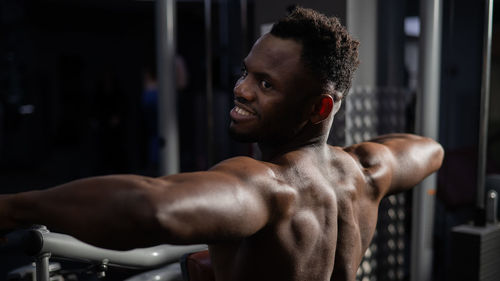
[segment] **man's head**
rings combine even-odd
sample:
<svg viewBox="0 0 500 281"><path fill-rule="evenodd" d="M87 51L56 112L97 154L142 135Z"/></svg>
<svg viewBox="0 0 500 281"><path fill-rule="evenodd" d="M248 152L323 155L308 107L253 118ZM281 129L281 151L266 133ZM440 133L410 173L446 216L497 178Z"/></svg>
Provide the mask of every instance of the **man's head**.
<svg viewBox="0 0 500 281"><path fill-rule="evenodd" d="M281 144L300 139L313 138L317 135L327 133L344 93L348 90L352 76L357 64L357 42L351 39L345 30L336 19L331 19L310 10L298 8L287 17L275 24L271 32L258 39L243 63L243 74L234 87L235 99L235 107L231 112L231 121L230 132L237 140L273 144Z"/></svg>
<svg viewBox="0 0 500 281"><path fill-rule="evenodd" d="M285 39L291 39L301 43L303 48L301 56L304 63L314 76L319 77L323 90L329 91L332 89L342 94L342 99L346 96L351 85L351 81L355 71L359 63L358 56L358 48L359 42L353 39L339 21L336 17L328 17L313 10L297 7L286 17L274 24L270 33L277 37Z"/></svg>

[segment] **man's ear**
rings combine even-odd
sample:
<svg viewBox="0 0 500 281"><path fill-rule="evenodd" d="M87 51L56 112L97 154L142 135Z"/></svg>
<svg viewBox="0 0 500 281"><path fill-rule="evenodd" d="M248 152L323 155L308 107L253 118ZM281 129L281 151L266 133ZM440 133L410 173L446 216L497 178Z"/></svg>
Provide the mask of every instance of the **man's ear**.
<svg viewBox="0 0 500 281"><path fill-rule="evenodd" d="M321 122L327 118L332 112L332 110L336 109L334 113L332 114L335 114L338 109L339 106L337 106L333 99L331 95L327 94L322 94L316 101L313 106L313 111L311 115L310 120L312 124L316 124Z"/></svg>

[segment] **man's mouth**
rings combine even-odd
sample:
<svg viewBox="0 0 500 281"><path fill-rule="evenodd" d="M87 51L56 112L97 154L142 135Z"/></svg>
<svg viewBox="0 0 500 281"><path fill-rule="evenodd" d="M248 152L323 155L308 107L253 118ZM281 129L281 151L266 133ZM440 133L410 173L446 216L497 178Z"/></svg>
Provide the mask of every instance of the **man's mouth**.
<svg viewBox="0 0 500 281"><path fill-rule="evenodd" d="M244 121L254 119L256 115L251 109L237 103L235 103L235 107L231 110L230 115L233 121L241 122Z"/></svg>
<svg viewBox="0 0 500 281"><path fill-rule="evenodd" d="M245 116L249 116L254 115L254 114L236 105L234 109L234 111L240 115Z"/></svg>

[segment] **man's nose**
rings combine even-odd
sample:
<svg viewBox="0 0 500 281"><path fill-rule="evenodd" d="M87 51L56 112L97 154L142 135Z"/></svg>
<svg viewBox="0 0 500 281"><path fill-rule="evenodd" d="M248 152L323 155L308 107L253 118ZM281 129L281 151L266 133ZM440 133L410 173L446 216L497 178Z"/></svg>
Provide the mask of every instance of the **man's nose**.
<svg viewBox="0 0 500 281"><path fill-rule="evenodd" d="M253 88L249 77L241 77L236 83L233 91L235 96L235 97L244 99L247 101L253 101L255 98L255 89Z"/></svg>

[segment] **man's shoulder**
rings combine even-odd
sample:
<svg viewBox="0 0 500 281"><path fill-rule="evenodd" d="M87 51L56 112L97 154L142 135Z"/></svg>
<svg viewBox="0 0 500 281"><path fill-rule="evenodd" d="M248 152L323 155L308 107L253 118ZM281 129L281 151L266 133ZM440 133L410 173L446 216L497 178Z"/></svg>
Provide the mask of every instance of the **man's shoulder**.
<svg viewBox="0 0 500 281"><path fill-rule="evenodd" d="M384 177L388 171L387 166L389 157L388 153L390 153L384 145L371 142L364 142L344 147L332 147L331 149L335 155L333 158L335 163L333 166L352 176L358 175L357 182L359 183L360 178L372 192L372 188L378 188L381 183L375 180L380 177Z"/></svg>
<svg viewBox="0 0 500 281"><path fill-rule="evenodd" d="M367 189L362 189L368 192L374 200L379 200L386 194L388 186L390 186L393 173L394 156L390 149L385 145L377 142L368 141L341 148L356 165L356 170L359 171L366 185Z"/></svg>
<svg viewBox="0 0 500 281"><path fill-rule="evenodd" d="M250 157L242 156L230 158L219 163L212 167L210 171L220 172L228 174L239 177L239 178L247 181L264 180L268 181L276 178L275 170L276 170L273 164L268 162L258 160Z"/></svg>
<svg viewBox="0 0 500 281"><path fill-rule="evenodd" d="M348 168L355 169L360 168L358 155L355 151L353 146L342 147L338 146L329 146L331 155L332 163L333 168L346 169L350 169Z"/></svg>
<svg viewBox="0 0 500 281"><path fill-rule="evenodd" d="M243 170L252 169L270 169L271 163L263 161L258 160L251 157L245 156L236 156L238 157L233 157L222 161L212 167L211 170L222 170L220 169L236 170L245 169Z"/></svg>
<svg viewBox="0 0 500 281"><path fill-rule="evenodd" d="M385 145L378 143L372 142L363 142L344 147L335 147L335 149L338 153L338 155L344 155L345 157L349 157L353 159L360 164L365 168L367 168L370 166L380 164L380 161L387 157L390 152Z"/></svg>
<svg viewBox="0 0 500 281"><path fill-rule="evenodd" d="M221 162L212 168L211 170L229 174L236 177L244 184L251 187L254 190L260 190L276 199L275 197L281 198L282 196L289 197L294 195L294 190L284 177L280 166L270 162L262 161L249 157L240 156L228 159Z"/></svg>

